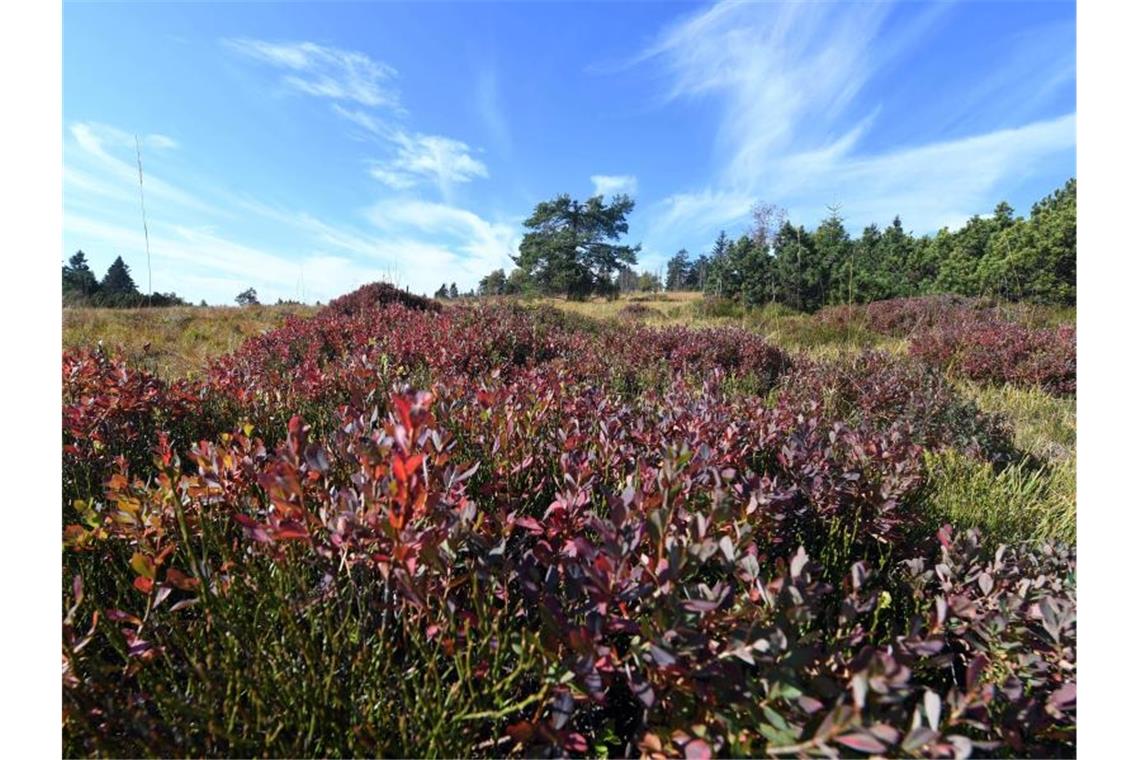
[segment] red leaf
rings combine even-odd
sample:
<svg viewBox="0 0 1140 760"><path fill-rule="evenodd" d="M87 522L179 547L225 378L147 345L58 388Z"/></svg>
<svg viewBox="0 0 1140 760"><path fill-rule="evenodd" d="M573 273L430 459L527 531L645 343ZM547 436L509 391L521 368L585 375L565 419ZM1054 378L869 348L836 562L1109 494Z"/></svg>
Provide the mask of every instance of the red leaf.
<svg viewBox="0 0 1140 760"><path fill-rule="evenodd" d="M193 589L199 585L200 581L196 578L189 577L177 569L172 567L166 571L166 583L182 590L188 591Z"/></svg>
<svg viewBox="0 0 1140 760"><path fill-rule="evenodd" d="M507 726L506 731L507 735L514 741L520 744L527 744L534 735L534 725L526 720Z"/></svg>

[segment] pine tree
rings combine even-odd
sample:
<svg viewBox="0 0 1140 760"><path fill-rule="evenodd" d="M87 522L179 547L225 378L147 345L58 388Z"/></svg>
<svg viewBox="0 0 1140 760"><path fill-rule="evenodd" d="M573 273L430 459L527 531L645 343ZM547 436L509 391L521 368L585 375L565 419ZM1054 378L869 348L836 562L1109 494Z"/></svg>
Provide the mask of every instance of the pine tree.
<svg viewBox="0 0 1140 760"><path fill-rule="evenodd" d="M449 298L453 299L457 299L459 296L459 292L456 283L452 282L450 286L448 294Z"/></svg>
<svg viewBox="0 0 1140 760"><path fill-rule="evenodd" d="M805 272L805 309L812 311L826 304L846 303L851 298L854 247L836 207L832 208L828 216L817 228L813 235L817 257Z"/></svg>
<svg viewBox="0 0 1140 760"><path fill-rule="evenodd" d="M479 283L478 294L482 296L494 296L503 295L506 291L507 278L503 269L498 269L493 271L488 275L481 279Z"/></svg>
<svg viewBox="0 0 1140 760"><path fill-rule="evenodd" d="M524 224L530 231L525 234L515 261L544 293L563 293L570 298L584 299L592 293L612 289L612 275L622 267L636 265L639 246L618 245L617 241L628 232L627 217L634 207L634 201L625 194L614 195L607 205L600 195L581 203L564 194L551 200L540 203Z"/></svg>
<svg viewBox="0 0 1140 760"><path fill-rule="evenodd" d="M99 287L100 294L114 298L120 298L126 296L138 296L139 292L130 274L129 268L119 255L108 269Z"/></svg>
<svg viewBox="0 0 1140 760"><path fill-rule="evenodd" d="M690 267L687 274L685 285L685 289L696 291L704 291L706 281L708 273L710 260L708 255L702 253L693 263Z"/></svg>
<svg viewBox="0 0 1140 760"><path fill-rule="evenodd" d="M729 248L731 244L724 230L721 230L709 255L706 278L703 290L707 294L725 297L731 297L731 292L725 292L731 290L730 273L731 266L727 259Z"/></svg>
<svg viewBox="0 0 1140 760"><path fill-rule="evenodd" d="M682 248L667 262L666 289L673 291L683 289L689 279L689 274L690 264L688 260L688 251Z"/></svg>
<svg viewBox="0 0 1140 760"><path fill-rule="evenodd" d="M90 268L83 250L78 250L69 260L68 264L63 267L62 274L64 295L69 295L87 297L95 294L99 286L94 274Z"/></svg>

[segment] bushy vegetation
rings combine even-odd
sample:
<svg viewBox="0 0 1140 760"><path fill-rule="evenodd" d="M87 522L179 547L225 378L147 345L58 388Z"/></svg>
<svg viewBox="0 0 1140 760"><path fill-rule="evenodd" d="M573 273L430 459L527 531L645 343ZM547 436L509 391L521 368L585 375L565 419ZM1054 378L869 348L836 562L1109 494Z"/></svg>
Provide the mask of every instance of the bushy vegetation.
<svg viewBox="0 0 1140 760"><path fill-rule="evenodd" d="M1041 316L1031 310L1011 308L993 301L955 296L931 296L875 302L864 306L847 306L825 309L814 316L819 322L845 329L864 328L888 335L909 338L910 353L926 363L951 375L977 381L1039 388L1057 395L1074 395L1076 388L1076 331L1072 323L1042 326L1032 326Z"/></svg>
<svg viewBox="0 0 1140 760"><path fill-rule="evenodd" d="M757 206L750 231L733 242L721 231L709 254L690 261L688 251L681 250L668 262L669 289L698 289L713 297L732 299L751 307L773 302L810 312L828 305L858 303L938 293L997 297L1005 300L1068 305L1075 304L1076 252L1076 181L1071 179L1065 186L1034 205L1028 218L1015 217L1008 203L999 203L990 217L974 216L959 230L942 229L936 235L917 237L905 230L898 216L885 228L872 224L857 238L850 236L837 209L811 231L791 223L782 210L769 205Z"/></svg>
<svg viewBox="0 0 1140 760"><path fill-rule="evenodd" d="M709 251L694 257L683 248L667 261L664 275L633 271L639 246L617 245L617 239L627 231L626 216L635 204L621 195L606 204L600 196L581 202L562 196L538 205L526 224L529 229L511 275L497 269L479 282L478 295L559 294L575 299L635 291L698 291L717 301L729 301L749 310L776 303L798 311L813 312L824 307L945 294L1039 304L1074 305L1076 296L1076 182L1074 178L1032 207L1029 217L1015 217L1012 207L1003 200L988 217L976 215L957 231L945 227L933 235L914 236L896 215L888 226L868 225L859 237L851 236L837 207L812 231L789 220L786 211L769 203L755 206L750 229L734 241L722 230Z"/></svg>
<svg viewBox="0 0 1140 760"><path fill-rule="evenodd" d="M874 351L828 359L789 355L744 328L655 328L504 304L440 306L377 284L342 297L309 319L292 318L213 362L200 379L166 381L98 350L64 352L64 753L124 755L713 755L1072 756L1076 743L1075 556L1064 531L980 535L947 495L936 511L929 496L948 466L978 467L995 474L1021 465L1011 432L924 361ZM1010 474L1001 487L1024 493L1034 488Z"/></svg>

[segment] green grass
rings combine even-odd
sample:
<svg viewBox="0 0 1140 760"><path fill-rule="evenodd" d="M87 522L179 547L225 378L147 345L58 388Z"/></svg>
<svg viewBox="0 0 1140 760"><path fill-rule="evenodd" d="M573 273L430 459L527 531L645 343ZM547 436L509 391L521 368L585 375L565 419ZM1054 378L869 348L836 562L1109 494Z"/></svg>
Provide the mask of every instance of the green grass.
<svg viewBox="0 0 1140 760"><path fill-rule="evenodd" d="M597 298L584 301L575 301L559 298L534 299L538 303L548 304L566 312L599 320L623 318L622 310L631 304L638 304L650 310L640 321L655 325L680 325L699 328L725 326L740 327L758 332L776 346L792 352L807 352L813 355L830 355L873 347L894 351L905 351L905 341L880 335L857 326L840 328L822 323L809 314L800 313L779 304L767 304L761 307L749 308L729 299L706 298L699 292L670 292L651 294L627 294L612 300Z"/></svg>
<svg viewBox="0 0 1140 760"><path fill-rule="evenodd" d="M141 637L162 650L151 662L140 668L105 610L111 607L137 611L141 597L132 587L127 554L114 563L76 554L66 571L82 574L86 589L102 592L100 634L86 648L71 652L72 673L87 684L83 689L64 689L64 756L183 756L191 746L195 755L232 757L462 756L475 746L488 755L502 754L494 750L510 716L525 708L557 678L542 667L537 633L513 624L512 609L496 615L489 608L494 602L484 588L470 589L477 618L465 628L455 622L451 632L429 633L427 621L445 619L448 613L429 597L422 624L396 617L409 611L392 604L378 578L363 571L340 574L326 582L311 576L305 563L229 554L226 519L207 525L196 551L214 560L226 555L235 563L227 590L202 594L200 610L172 610L173 600L147 608ZM74 630L86 634L96 607L90 596L74 609ZM193 571L195 558L181 545L170 564ZM62 607L69 610L75 602L67 592ZM105 596L112 589L121 589L118 600Z"/></svg>
<svg viewBox="0 0 1140 760"><path fill-rule="evenodd" d="M1000 415L1012 425L1014 446L1025 455L1021 461L1001 469L954 452L926 456L929 480L923 511L932 521L949 522L959 528L978 527L992 541L1056 539L1074 543L1076 537L1076 399L1054 397L1036 388L1020 388L1009 385L997 386L963 382L957 386L965 396L974 400L983 411Z"/></svg>
<svg viewBox="0 0 1140 760"><path fill-rule="evenodd" d="M1074 458L1076 443L1076 398L1054 397L1037 388L1020 388L1010 385L986 385L963 382L957 385L966 396L973 399L983 411L1000 414L1012 423L1017 448L1044 462L1061 463Z"/></svg>
<svg viewBox="0 0 1140 760"><path fill-rule="evenodd" d="M1000 469L955 451L926 455L928 479L926 497L920 501L922 516L933 524L949 523L959 529L979 528L990 543L1013 543L1018 541L1054 539L1070 543L1076 540L1075 464L1072 459L1062 463L1036 466L1027 461Z"/></svg>

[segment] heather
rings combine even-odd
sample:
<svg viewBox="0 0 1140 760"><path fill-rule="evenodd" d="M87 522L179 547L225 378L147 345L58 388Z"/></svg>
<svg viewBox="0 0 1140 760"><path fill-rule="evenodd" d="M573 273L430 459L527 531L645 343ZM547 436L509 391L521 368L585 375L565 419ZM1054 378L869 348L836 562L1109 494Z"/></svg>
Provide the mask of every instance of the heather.
<svg viewBox="0 0 1140 760"><path fill-rule="evenodd" d="M953 364L865 349L828 358L781 350L756 332L725 324L704 329L607 321L509 304L419 305L391 288L368 286L307 318L292 318L214 360L196 380L166 379L102 349L64 352L64 750L66 754L307 756L710 755L1070 756L1075 753L1075 557L1066 531L1011 530L960 507L997 479L1035 504L1032 487L1016 477L1027 454L1006 421L961 391L944 370L963 366L958 346ZM956 497L941 482L966 483L951 467L975 473L973 490Z"/></svg>
<svg viewBox="0 0 1140 760"><path fill-rule="evenodd" d="M836 307L818 312L814 317L821 325L838 330L869 330L885 335L907 339L910 353L922 361L957 378L1001 385L1006 384L1029 388L1036 387L1057 396L1074 395L1076 390L1076 330L1071 321L1055 321L1048 310L1019 304L1000 304L990 300L948 295L940 295L873 302L865 305Z"/></svg>

